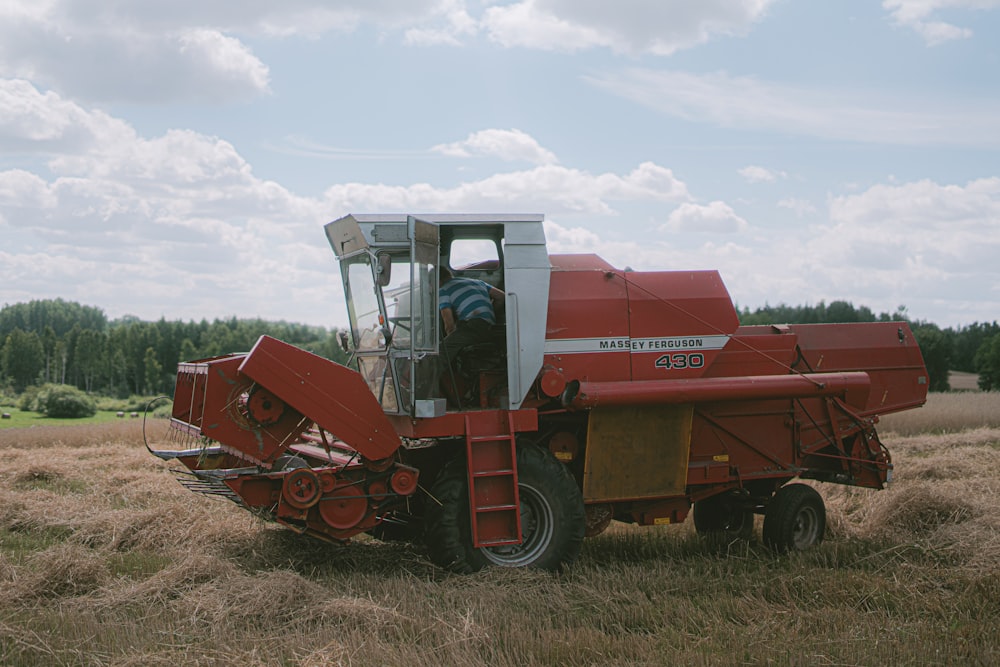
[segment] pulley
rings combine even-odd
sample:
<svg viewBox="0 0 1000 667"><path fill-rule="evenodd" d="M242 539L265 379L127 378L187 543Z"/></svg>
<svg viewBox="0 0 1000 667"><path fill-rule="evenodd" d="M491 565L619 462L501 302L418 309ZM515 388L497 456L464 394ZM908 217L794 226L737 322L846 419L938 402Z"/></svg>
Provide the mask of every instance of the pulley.
<svg viewBox="0 0 1000 667"><path fill-rule="evenodd" d="M299 468L291 471L285 478L282 488L282 496L289 505L298 509L306 509L316 504L321 496L321 483L319 477L310 468Z"/></svg>
<svg viewBox="0 0 1000 667"><path fill-rule="evenodd" d="M246 400L246 410L249 418L261 426L269 426L278 422L284 414L287 404L268 390L258 385L253 388L249 393Z"/></svg>
<svg viewBox="0 0 1000 667"><path fill-rule="evenodd" d="M368 503L367 498L361 495L361 490L355 485L337 487L333 492L325 495L319 505L319 513L323 520L334 529L344 530L352 528L364 519L368 509Z"/></svg>

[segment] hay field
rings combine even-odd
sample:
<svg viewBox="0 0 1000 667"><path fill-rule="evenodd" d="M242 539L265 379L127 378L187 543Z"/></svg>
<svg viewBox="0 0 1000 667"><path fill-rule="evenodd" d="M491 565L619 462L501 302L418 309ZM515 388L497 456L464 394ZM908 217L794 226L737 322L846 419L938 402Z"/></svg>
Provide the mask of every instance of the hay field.
<svg viewBox="0 0 1000 667"><path fill-rule="evenodd" d="M961 404L934 397L926 410L885 420L883 433L896 463L896 484L884 492L820 485L829 510L828 540L814 551L775 558L758 545L706 546L689 525L653 528L619 526L586 542L579 562L561 577L534 571L488 570L472 576L447 575L431 566L419 547L368 541L331 547L261 523L230 503L189 493L173 480L167 465L145 453L137 423L6 430L0 433L0 503L0 665L428 665L879 665L983 665L1000 663L1000 424L955 429ZM1000 413L1000 395L982 394L990 403L975 409Z"/></svg>
<svg viewBox="0 0 1000 667"><path fill-rule="evenodd" d="M974 373L955 371L949 371L949 384L952 391L980 391L978 385L979 375Z"/></svg>

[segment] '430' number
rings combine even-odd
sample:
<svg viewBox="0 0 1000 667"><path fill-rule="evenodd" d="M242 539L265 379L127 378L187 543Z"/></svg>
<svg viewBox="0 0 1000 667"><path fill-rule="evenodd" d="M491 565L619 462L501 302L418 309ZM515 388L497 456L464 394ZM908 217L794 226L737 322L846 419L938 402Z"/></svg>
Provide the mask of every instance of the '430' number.
<svg viewBox="0 0 1000 667"><path fill-rule="evenodd" d="M705 363L705 358L703 353L673 353L663 355L658 358L655 363L655 367L670 370L679 370L691 368L702 368Z"/></svg>

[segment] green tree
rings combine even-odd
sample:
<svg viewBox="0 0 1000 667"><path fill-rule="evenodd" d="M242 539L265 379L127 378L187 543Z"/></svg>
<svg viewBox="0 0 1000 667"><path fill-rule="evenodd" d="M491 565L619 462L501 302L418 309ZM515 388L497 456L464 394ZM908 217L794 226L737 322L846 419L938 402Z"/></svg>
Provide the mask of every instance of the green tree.
<svg viewBox="0 0 1000 667"><path fill-rule="evenodd" d="M752 312L746 307L738 312L741 324L748 325L829 323L868 322L875 321L876 317L870 308L863 306L856 308L852 303L844 301L833 301L828 305L822 301L814 306L790 306L783 304L775 306L766 305ZM886 321L894 319L906 319L902 317L892 317L882 313L881 320Z"/></svg>
<svg viewBox="0 0 1000 667"><path fill-rule="evenodd" d="M51 327L57 337L62 337L75 326L102 331L107 328L107 318L101 309L59 299L52 300L40 300L4 306L0 311L0 338L6 338L16 327L24 331L32 331L41 334L46 327Z"/></svg>
<svg viewBox="0 0 1000 667"><path fill-rule="evenodd" d="M75 361L75 368L81 377L84 389L89 392L94 391L106 373L107 346L106 344L107 338L105 334L90 329L82 330L76 338L73 357Z"/></svg>
<svg viewBox="0 0 1000 667"><path fill-rule="evenodd" d="M146 394L152 394L160 392L164 386L163 375L163 369L157 358L156 351L151 347L147 347L144 356L143 365L144 369L145 385L144 390Z"/></svg>
<svg viewBox="0 0 1000 667"><path fill-rule="evenodd" d="M106 384L106 389L110 395L122 397L129 395L128 380L128 362L126 358L126 327L114 326L109 329L107 337L107 346L105 356L105 367L107 375Z"/></svg>
<svg viewBox="0 0 1000 667"><path fill-rule="evenodd" d="M1000 325L995 321L991 323L982 323L976 322L971 325L959 328L954 335L954 348L952 358L952 369L965 372L977 372L976 361L977 354L983 344L1000 333Z"/></svg>
<svg viewBox="0 0 1000 667"><path fill-rule="evenodd" d="M46 324L42 330L41 337L44 353L44 381L48 383L53 381L56 376L56 350L59 340L54 330L50 325Z"/></svg>
<svg viewBox="0 0 1000 667"><path fill-rule="evenodd" d="M3 348L2 366L4 374L11 378L15 391L20 392L38 380L45 367L45 351L41 340L38 334L34 332L27 332L16 327L6 338Z"/></svg>
<svg viewBox="0 0 1000 667"><path fill-rule="evenodd" d="M336 331L331 333L323 328L292 323L235 318L181 322L162 319L155 322L145 322L134 316L125 316L110 323L100 309L56 299L34 301L0 308L0 378L16 373L20 387L37 382L55 382L68 384L87 391L123 397L131 393L168 392L172 387L174 370L178 362L234 352L247 352L263 333L342 363L347 360L336 341ZM34 353L25 355L23 348L25 334L41 341L42 367L36 371ZM9 350L4 351L6 338L16 329L20 330Z"/></svg>
<svg viewBox="0 0 1000 667"><path fill-rule="evenodd" d="M195 346L190 338L184 338L181 343L178 361L192 361L197 360L199 355Z"/></svg>
<svg viewBox="0 0 1000 667"><path fill-rule="evenodd" d="M920 348L929 377L929 391L948 391L950 387L948 377L950 366L952 346L952 342L948 334L935 325L927 323L916 323L911 327Z"/></svg>
<svg viewBox="0 0 1000 667"><path fill-rule="evenodd" d="M978 384L980 388L986 391L1000 390L1000 334L996 334L982 343L975 357L975 367L979 375Z"/></svg>
<svg viewBox="0 0 1000 667"><path fill-rule="evenodd" d="M115 329L125 332L120 340L125 364L125 377L129 392L137 394L145 393L148 385L156 386L158 382L158 377L147 378L146 374L147 366L147 349L153 348L155 357L155 351L159 344L157 331L154 325L131 318L128 324Z"/></svg>

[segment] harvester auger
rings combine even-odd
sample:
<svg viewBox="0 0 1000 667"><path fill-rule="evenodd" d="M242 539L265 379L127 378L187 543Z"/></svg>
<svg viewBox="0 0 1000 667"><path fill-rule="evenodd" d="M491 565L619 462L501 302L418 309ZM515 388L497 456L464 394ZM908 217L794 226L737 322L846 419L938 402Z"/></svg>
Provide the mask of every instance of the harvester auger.
<svg viewBox="0 0 1000 667"><path fill-rule="evenodd" d="M327 237L340 262L351 326L354 371L274 339L262 336L250 352L184 363L178 369L170 432L192 438L188 446L153 453L185 465L180 481L193 490L227 497L256 514L321 539L343 541L363 531L384 539L424 539L433 562L461 573L489 564L556 569L574 560L584 537L599 534L614 520L649 525L683 522L693 505L696 531L733 539L751 537L755 514L763 514L762 541L779 551L808 548L822 539L825 527L824 501L807 479L882 489L891 478L891 457L876 433L877 416L923 405L927 395L927 374L916 342L906 322L741 327L728 293L716 271L640 272L616 269L595 255L548 255L540 215L348 215L326 225ZM499 345L472 346L449 363L442 354L437 282L442 265L461 276L476 277L506 292L505 308L493 332Z"/></svg>

